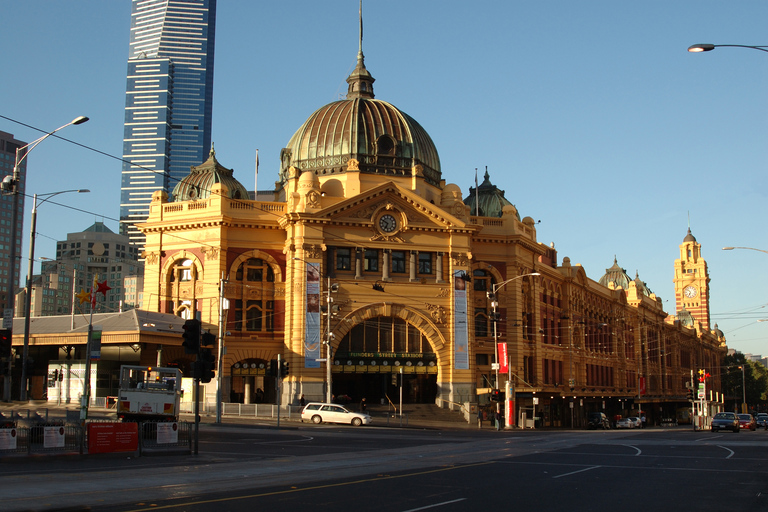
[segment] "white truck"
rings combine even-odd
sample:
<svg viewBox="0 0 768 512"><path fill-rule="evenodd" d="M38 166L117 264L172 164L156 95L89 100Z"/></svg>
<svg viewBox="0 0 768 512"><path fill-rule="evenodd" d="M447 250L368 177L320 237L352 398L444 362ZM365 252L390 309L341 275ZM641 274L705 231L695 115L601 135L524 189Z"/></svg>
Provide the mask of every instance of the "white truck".
<svg viewBox="0 0 768 512"><path fill-rule="evenodd" d="M180 404L182 393L182 372L176 368L139 366L121 365L119 394L117 400L117 417L123 421L177 421L180 411Z"/></svg>

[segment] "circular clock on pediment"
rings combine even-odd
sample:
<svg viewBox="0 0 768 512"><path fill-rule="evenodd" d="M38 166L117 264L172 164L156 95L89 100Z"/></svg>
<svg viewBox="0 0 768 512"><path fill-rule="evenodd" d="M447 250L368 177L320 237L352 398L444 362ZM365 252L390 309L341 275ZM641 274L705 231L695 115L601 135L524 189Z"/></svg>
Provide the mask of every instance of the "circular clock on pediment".
<svg viewBox="0 0 768 512"><path fill-rule="evenodd" d="M376 226L382 233L387 234L391 234L399 229L399 223L397 217L392 213L384 213L383 215L379 216L376 222Z"/></svg>
<svg viewBox="0 0 768 512"><path fill-rule="evenodd" d="M688 298L695 298L698 294L698 293L697 289L693 286L689 285L690 286L686 286L683 290L684 295Z"/></svg>

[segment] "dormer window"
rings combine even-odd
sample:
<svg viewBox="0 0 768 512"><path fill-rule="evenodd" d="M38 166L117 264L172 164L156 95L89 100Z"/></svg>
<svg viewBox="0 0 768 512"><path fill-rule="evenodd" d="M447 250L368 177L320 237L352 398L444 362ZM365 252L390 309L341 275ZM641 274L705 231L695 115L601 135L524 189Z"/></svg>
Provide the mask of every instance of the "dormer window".
<svg viewBox="0 0 768 512"><path fill-rule="evenodd" d="M393 155L394 153L395 145L393 139L388 135L381 135L377 140L376 144L376 148L377 154L382 155Z"/></svg>

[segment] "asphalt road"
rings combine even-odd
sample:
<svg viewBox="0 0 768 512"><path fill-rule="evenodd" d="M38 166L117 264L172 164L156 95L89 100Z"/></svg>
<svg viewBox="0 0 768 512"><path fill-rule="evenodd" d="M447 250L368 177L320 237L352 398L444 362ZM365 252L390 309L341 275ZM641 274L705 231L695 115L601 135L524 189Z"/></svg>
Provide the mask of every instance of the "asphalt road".
<svg viewBox="0 0 768 512"><path fill-rule="evenodd" d="M645 510L723 510L727 509L768 510L768 432L715 433L685 430L571 431L482 431L410 430L306 425L286 430L216 426L202 427L199 456L38 460L0 465L1 510L37 510L81 506L118 512L160 510L190 511L317 510L352 510L381 511L517 509L542 511L616 510L622 506Z"/></svg>

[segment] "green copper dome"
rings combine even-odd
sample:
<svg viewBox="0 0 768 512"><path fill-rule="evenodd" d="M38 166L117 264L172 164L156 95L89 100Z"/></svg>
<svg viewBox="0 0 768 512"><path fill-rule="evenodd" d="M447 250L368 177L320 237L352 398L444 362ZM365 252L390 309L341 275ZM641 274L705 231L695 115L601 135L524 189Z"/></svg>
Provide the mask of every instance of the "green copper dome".
<svg viewBox="0 0 768 512"><path fill-rule="evenodd" d="M349 85L346 99L328 104L313 113L291 138L281 154L280 184L286 181L288 168L294 167L302 171L309 171L318 176L346 173L351 160L356 160L361 173L411 177L413 166L421 165L425 180L436 186L440 186L441 176L440 160L434 143L424 128L412 118L391 104L374 98L373 84L375 80L365 68L363 55L361 49L358 53L357 65L346 81Z"/></svg>
<svg viewBox="0 0 768 512"><path fill-rule="evenodd" d="M483 183L476 188L470 187L469 194L463 201L466 205L470 207L470 214L488 217L501 217L505 206L514 205L504 197L505 192L494 185L490 182L488 171L486 170ZM516 220L520 220L519 212Z"/></svg>
<svg viewBox="0 0 768 512"><path fill-rule="evenodd" d="M191 172L176 185L172 193L172 201L185 201L209 198L212 186L217 183L225 185L228 190L228 197L232 199L248 199L249 195L244 186L233 177L233 170L225 168L216 160L215 151L212 146L208 160L199 166L191 166Z"/></svg>
<svg viewBox="0 0 768 512"><path fill-rule="evenodd" d="M607 272L600 278L599 283L602 285L607 287L610 283L614 283L615 289L620 287L626 291L629 287L629 283L632 281L624 269L619 266L615 256L613 266L605 271Z"/></svg>

